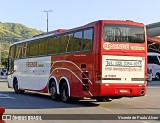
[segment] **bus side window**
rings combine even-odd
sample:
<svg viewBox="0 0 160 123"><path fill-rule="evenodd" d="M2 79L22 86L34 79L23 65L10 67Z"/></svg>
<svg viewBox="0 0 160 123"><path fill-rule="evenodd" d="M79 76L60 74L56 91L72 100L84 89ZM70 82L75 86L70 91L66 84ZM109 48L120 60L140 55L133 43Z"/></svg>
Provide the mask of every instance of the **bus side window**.
<svg viewBox="0 0 160 123"><path fill-rule="evenodd" d="M59 49L60 53L64 53L68 51L66 51L67 49L66 50L68 39L68 35L61 35L60 39L60 43L59 46L60 44Z"/></svg>
<svg viewBox="0 0 160 123"><path fill-rule="evenodd" d="M83 45L82 50L91 50L92 48L93 34L93 27L92 29L84 30L83 37Z"/></svg>
<svg viewBox="0 0 160 123"><path fill-rule="evenodd" d="M39 47L38 51L38 55L46 55L47 53L47 48L48 42L47 41L49 40L42 39L40 40L39 41L39 45L38 49Z"/></svg>
<svg viewBox="0 0 160 123"><path fill-rule="evenodd" d="M37 51L38 47L38 42L36 41L34 42L29 42L27 46L27 50L26 53L27 57L31 57L39 55L38 54L38 49Z"/></svg>
<svg viewBox="0 0 160 123"><path fill-rule="evenodd" d="M66 52L72 52L73 48L73 34L71 33L72 34L68 34L67 43L66 48Z"/></svg>
<svg viewBox="0 0 160 123"><path fill-rule="evenodd" d="M8 63L9 61L8 66L8 74L9 74L13 73L14 69L14 62L15 54L14 56L15 52L15 46L12 46L10 49L9 54L9 55L8 59L9 57L8 61L9 59Z"/></svg>
<svg viewBox="0 0 160 123"><path fill-rule="evenodd" d="M82 41L82 31L77 31L79 32L75 32L74 35L73 49L73 51L81 51Z"/></svg>
<svg viewBox="0 0 160 123"><path fill-rule="evenodd" d="M57 37L50 37L48 40L48 54L58 54L59 52L59 39L61 38Z"/></svg>

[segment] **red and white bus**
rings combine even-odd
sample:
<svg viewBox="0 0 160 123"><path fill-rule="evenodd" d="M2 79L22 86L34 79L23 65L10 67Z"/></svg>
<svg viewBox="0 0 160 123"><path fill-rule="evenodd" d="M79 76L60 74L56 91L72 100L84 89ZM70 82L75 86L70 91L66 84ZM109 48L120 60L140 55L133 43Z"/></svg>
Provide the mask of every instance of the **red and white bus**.
<svg viewBox="0 0 160 123"><path fill-rule="evenodd" d="M15 43L11 46L9 54L8 82L8 86L14 89L16 93L23 93L25 90L36 91L50 94L52 99L55 100L60 97L64 103L68 101L72 98L81 99L86 97L88 98L97 99L97 101L102 101L104 100L109 101L112 99L117 99L123 97L129 97L144 96L146 92L147 63L147 51L146 30L144 24L136 22L130 21L108 20L100 20L80 27L68 30L63 30L44 35L40 35L36 37Z"/></svg>

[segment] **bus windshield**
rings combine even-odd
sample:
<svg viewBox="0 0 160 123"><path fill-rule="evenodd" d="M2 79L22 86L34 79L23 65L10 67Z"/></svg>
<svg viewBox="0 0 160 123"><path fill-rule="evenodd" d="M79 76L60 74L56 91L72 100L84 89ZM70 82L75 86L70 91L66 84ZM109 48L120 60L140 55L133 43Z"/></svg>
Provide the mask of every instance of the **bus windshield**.
<svg viewBox="0 0 160 123"><path fill-rule="evenodd" d="M106 42L121 42L136 43L144 43L145 41L145 36L144 27L129 25L111 24L106 24L104 25L103 34L103 40Z"/></svg>

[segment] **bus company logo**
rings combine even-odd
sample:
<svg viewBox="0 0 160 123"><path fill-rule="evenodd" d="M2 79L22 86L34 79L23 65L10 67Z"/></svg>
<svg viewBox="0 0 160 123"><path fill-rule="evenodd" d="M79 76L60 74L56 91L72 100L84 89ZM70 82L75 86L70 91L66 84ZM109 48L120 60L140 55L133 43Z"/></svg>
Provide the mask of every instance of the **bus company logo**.
<svg viewBox="0 0 160 123"><path fill-rule="evenodd" d="M115 44L109 43L105 43L104 42L103 47L105 50L116 49L127 50L131 49L130 48L129 44Z"/></svg>
<svg viewBox="0 0 160 123"><path fill-rule="evenodd" d="M35 62L31 62L27 61L26 63L26 67L38 67L37 61Z"/></svg>

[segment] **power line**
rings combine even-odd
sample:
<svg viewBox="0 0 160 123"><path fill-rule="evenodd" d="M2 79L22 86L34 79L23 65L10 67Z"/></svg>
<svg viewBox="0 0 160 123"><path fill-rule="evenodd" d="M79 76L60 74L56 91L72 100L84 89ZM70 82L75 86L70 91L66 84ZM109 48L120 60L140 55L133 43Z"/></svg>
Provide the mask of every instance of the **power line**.
<svg viewBox="0 0 160 123"><path fill-rule="evenodd" d="M47 33L48 31L48 14L49 12L53 12L53 10L43 10L45 11L41 11L47 13Z"/></svg>

